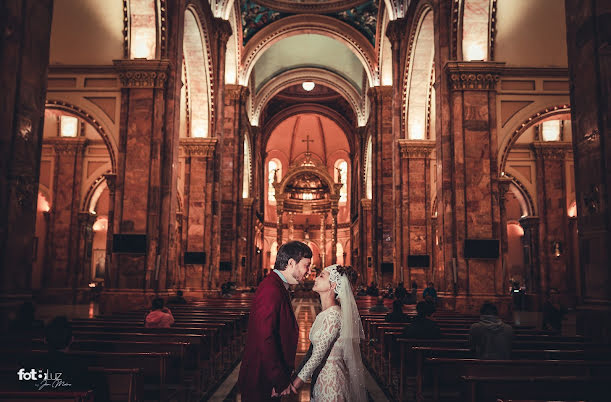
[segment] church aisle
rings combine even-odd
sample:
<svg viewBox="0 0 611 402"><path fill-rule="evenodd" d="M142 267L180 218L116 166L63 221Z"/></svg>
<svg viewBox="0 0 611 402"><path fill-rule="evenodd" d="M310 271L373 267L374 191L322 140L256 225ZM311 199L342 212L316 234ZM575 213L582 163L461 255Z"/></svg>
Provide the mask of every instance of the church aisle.
<svg viewBox="0 0 611 402"><path fill-rule="evenodd" d="M297 298L293 300L293 305L298 323L299 327L299 334L295 365L297 367L308 350L310 344L309 339L309 333L316 316L320 311L320 304L317 299L303 298ZM220 387L217 391L209 400L215 402L241 402L241 397L237 385L237 380L240 366L238 365L234 371ZM367 387L370 401L388 402L384 394L366 370L366 375ZM310 383L308 383L299 390L299 394L283 398L282 402L306 402L310 400ZM232 390L227 394L228 388Z"/></svg>

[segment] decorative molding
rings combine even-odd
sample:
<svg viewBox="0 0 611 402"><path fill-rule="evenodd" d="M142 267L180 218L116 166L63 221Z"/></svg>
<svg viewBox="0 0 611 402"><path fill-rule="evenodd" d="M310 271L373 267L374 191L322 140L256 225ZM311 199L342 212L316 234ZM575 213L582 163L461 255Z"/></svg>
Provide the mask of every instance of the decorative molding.
<svg viewBox="0 0 611 402"><path fill-rule="evenodd" d="M364 210L371 210L372 204L372 200L370 199L361 199L361 205Z"/></svg>
<svg viewBox="0 0 611 402"><path fill-rule="evenodd" d="M450 85L452 90L495 90L505 63L497 62L486 62L478 61L476 62L448 62L445 67L446 71L449 76Z"/></svg>
<svg viewBox="0 0 611 402"><path fill-rule="evenodd" d="M401 154L402 159L422 159L429 158L436 145L435 141L428 141L412 140L401 139L397 140Z"/></svg>
<svg viewBox="0 0 611 402"><path fill-rule="evenodd" d="M158 31L159 36L160 48L160 52L161 58L167 58L167 38L168 32L167 9L167 0L159 0L159 8L158 12L159 20L159 25L160 27Z"/></svg>
<svg viewBox="0 0 611 402"><path fill-rule="evenodd" d="M505 77L556 77L569 78L568 68L562 67L520 67L506 66L502 68L502 75Z"/></svg>
<svg viewBox="0 0 611 402"><path fill-rule="evenodd" d="M453 0L451 14L452 12L451 21L452 24L451 29L451 38L450 55L450 59L454 60L458 58L458 39L459 33L458 26L459 28L460 8L460 0Z"/></svg>
<svg viewBox="0 0 611 402"><path fill-rule="evenodd" d="M170 66L169 60L165 59L163 60L113 60L114 65L118 74L122 88L165 88L168 76L168 70Z"/></svg>
<svg viewBox="0 0 611 402"><path fill-rule="evenodd" d="M87 139L83 137L57 137L57 138L44 139L44 144L49 145L53 147L56 154L75 155L83 152L87 144Z"/></svg>
<svg viewBox="0 0 611 402"><path fill-rule="evenodd" d="M534 152L537 159L541 158L545 160L557 160L562 161L568 153L572 152L572 144L569 142L564 142L551 141L547 142L532 142L532 148Z"/></svg>
<svg viewBox="0 0 611 402"><path fill-rule="evenodd" d="M49 65L49 75L72 74L116 74L116 67L113 65L61 65L58 64L54 65Z"/></svg>
<svg viewBox="0 0 611 402"><path fill-rule="evenodd" d="M106 184L108 188L110 193L113 193L115 190L116 181L117 175L113 173L107 173L103 175L106 181Z"/></svg>
<svg viewBox="0 0 611 402"><path fill-rule="evenodd" d="M496 26L497 0L491 0L490 6L489 27L490 25L489 40L489 59L494 60L495 43L496 33Z"/></svg>
<svg viewBox="0 0 611 402"><path fill-rule="evenodd" d="M367 0L341 0L317 1L301 1L301 2L282 0L257 0L256 2L261 5L278 11L290 13L323 13L323 14L350 9L363 3L367 2Z"/></svg>
<svg viewBox="0 0 611 402"><path fill-rule="evenodd" d="M180 145L183 149L186 154L190 156L199 156L207 158L212 158L214 155L216 147L218 140L215 138L181 138L180 141Z"/></svg>

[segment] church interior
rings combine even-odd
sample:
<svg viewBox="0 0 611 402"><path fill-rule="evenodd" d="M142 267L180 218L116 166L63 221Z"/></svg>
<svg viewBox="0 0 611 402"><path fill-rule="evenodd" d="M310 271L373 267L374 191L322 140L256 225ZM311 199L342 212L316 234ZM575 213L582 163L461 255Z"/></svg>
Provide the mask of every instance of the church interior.
<svg viewBox="0 0 611 402"><path fill-rule="evenodd" d="M611 4L602 0L4 0L0 2L0 156L0 326L5 362L0 363L0 385L13 378L18 357L44 349L41 328L15 329L24 314L43 326L56 316L67 315L74 335L72 352L89 366L99 366L112 391L107 400L241 400L235 384L246 333L250 304L259 283L272 272L280 245L297 239L312 249L311 274L291 292L300 329L298 358L308 349L308 332L320 307L311 289L316 273L330 264L349 265L359 273L357 287L368 295L356 296L367 337L361 348L368 373L368 400L597 400L597 392L609 392L611 360L611 152L609 106L611 91ZM369 310L383 294L387 309L393 304L392 290L401 284L419 300L431 282L436 290L436 319L446 337L436 342L409 343L397 340L403 326L384 322L384 314ZM477 321L482 303L494 302L503 320L514 327L513 359L503 362L473 360L466 347L469 325ZM171 307L176 321L172 329L145 330L143 320L154 298L171 299L180 290L187 304ZM562 328L546 329L544 313L552 297L562 316ZM0 391L0 400L35 400L25 391ZM66 394L65 401L103 400L93 392ZM37 393L36 400L54 399L51 391ZM292 400L310 400L310 391L304 390ZM404 311L415 316L415 305L405 304Z"/></svg>

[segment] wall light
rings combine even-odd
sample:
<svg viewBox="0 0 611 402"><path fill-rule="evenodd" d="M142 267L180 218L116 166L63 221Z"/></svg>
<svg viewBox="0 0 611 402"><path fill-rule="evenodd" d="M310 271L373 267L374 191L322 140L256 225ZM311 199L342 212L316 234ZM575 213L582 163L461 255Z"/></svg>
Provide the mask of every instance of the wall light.
<svg viewBox="0 0 611 402"><path fill-rule="evenodd" d="M302 83L302 88L306 91L311 91L314 89L315 85L315 83L310 81L307 81Z"/></svg>

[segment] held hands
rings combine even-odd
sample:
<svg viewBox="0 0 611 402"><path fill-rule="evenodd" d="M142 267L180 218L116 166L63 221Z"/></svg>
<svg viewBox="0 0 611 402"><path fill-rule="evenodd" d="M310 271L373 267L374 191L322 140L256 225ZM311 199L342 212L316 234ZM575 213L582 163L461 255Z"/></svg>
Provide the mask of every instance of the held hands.
<svg viewBox="0 0 611 402"><path fill-rule="evenodd" d="M279 397L289 395L291 392L291 388L292 384L288 384L290 385L284 390L280 393L277 393L274 387L272 390L271 398L272 397Z"/></svg>

